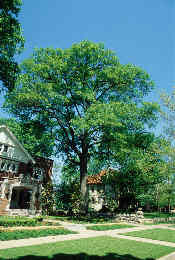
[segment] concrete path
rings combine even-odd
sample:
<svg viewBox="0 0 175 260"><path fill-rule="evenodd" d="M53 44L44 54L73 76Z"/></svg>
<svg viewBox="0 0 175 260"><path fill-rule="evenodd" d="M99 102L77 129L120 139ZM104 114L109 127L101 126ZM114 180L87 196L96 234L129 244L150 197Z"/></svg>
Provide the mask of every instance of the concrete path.
<svg viewBox="0 0 175 260"><path fill-rule="evenodd" d="M68 222L58 222L65 228L74 231L78 232L77 234L63 235L34 238L30 238L17 240L3 241L0 242L0 249L5 249L10 248L27 246L44 244L47 243L51 243L61 241L65 241L85 238L103 236L112 236L110 237L125 239L154 244L158 244L160 245L174 247L175 249L175 243L154 240L150 239L136 237L126 236L123 234L127 232L146 230L157 228L167 228L175 230L174 228L168 227L168 225L147 225L149 226L139 224L137 225L134 224L135 227L130 228L126 228L113 230L101 231L87 230L86 227L94 224L76 224ZM167 256L158 260L175 260L175 253L174 253ZM49 227L52 228L52 226ZM58 225L57 228L59 228Z"/></svg>
<svg viewBox="0 0 175 260"><path fill-rule="evenodd" d="M175 253L172 253L168 255L160 258L156 260L175 260Z"/></svg>

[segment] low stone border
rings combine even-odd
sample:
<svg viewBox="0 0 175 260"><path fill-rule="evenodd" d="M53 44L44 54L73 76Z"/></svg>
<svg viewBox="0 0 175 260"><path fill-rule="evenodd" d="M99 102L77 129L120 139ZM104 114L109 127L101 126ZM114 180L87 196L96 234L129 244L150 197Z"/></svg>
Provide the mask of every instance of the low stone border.
<svg viewBox="0 0 175 260"><path fill-rule="evenodd" d="M153 219L153 223L157 223L162 222L160 223L170 222L175 223L175 217L169 217L165 218L155 218Z"/></svg>
<svg viewBox="0 0 175 260"><path fill-rule="evenodd" d="M125 222L134 223L143 223L144 221L144 216L143 211L139 208L137 212L133 214L120 214L116 215L115 221Z"/></svg>

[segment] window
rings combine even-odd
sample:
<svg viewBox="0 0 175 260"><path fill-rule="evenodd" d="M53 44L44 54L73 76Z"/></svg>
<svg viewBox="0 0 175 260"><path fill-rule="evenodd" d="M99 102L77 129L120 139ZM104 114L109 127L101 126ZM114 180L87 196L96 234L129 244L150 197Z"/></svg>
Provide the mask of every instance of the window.
<svg viewBox="0 0 175 260"><path fill-rule="evenodd" d="M6 145L4 145L4 149L3 150L4 152L8 152L8 146Z"/></svg>
<svg viewBox="0 0 175 260"><path fill-rule="evenodd" d="M91 189L92 192L96 191L95 190L94 186L92 186Z"/></svg>
<svg viewBox="0 0 175 260"><path fill-rule="evenodd" d="M93 196L91 199L92 203L95 203L95 198Z"/></svg>
<svg viewBox="0 0 175 260"><path fill-rule="evenodd" d="M34 178L38 180L42 180L43 178L43 169L39 168L35 168L34 173Z"/></svg>

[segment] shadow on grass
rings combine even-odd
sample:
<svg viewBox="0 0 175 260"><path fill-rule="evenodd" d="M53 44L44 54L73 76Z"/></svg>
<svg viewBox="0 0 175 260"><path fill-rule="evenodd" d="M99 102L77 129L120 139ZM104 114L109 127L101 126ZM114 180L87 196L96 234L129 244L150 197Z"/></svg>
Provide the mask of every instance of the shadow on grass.
<svg viewBox="0 0 175 260"><path fill-rule="evenodd" d="M105 256L89 255L84 253L76 254L60 254L62 253L51 256L53 257L37 256L31 255L14 258L12 259L19 260L58 260L56 259L61 260L157 260L154 258L138 258L128 254L122 255L121 255L110 253ZM6 260L3 258L1 258L1 260Z"/></svg>

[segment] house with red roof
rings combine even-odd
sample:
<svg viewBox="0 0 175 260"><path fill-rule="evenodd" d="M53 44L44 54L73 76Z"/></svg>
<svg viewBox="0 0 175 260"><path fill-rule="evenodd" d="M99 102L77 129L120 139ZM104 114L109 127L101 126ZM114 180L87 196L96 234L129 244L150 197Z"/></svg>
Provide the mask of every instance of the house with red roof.
<svg viewBox="0 0 175 260"><path fill-rule="evenodd" d="M107 169L109 170L104 169L97 174L88 176L87 181L88 190L89 198L89 209L96 212L103 210L104 207L108 208L108 197L110 196L114 201L118 202L117 197L116 191L114 186L108 183L103 182L103 178L107 176L109 173L113 173L116 172L116 171L112 169Z"/></svg>

